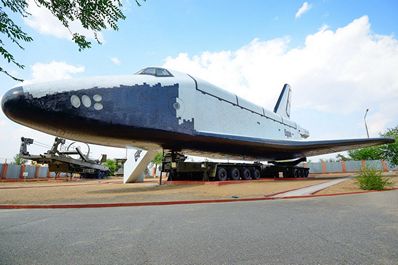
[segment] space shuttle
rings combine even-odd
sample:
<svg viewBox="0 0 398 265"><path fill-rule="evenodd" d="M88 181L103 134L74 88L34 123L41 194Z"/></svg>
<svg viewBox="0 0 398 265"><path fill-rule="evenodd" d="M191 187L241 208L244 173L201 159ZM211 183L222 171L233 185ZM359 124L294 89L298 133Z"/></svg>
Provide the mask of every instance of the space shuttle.
<svg viewBox="0 0 398 265"><path fill-rule="evenodd" d="M290 119L291 89L289 85L284 85L273 111L269 111L238 96L191 75L159 67L148 67L134 74L121 76L105 76L38 83L14 87L3 96L1 104L3 111L8 118L22 125L56 136L82 142L122 148L133 147L144 150L145 155L135 159L138 163L132 173L128 173L125 182L135 180L139 171L151 160L158 150L171 150L187 154L207 157L257 161L278 161L282 160L299 161L307 157L394 142L391 138L375 138L308 141L309 132Z"/></svg>

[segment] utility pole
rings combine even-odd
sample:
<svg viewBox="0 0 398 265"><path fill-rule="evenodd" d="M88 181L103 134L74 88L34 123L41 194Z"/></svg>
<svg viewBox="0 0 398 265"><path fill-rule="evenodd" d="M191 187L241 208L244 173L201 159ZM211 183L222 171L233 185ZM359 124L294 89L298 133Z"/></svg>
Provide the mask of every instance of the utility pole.
<svg viewBox="0 0 398 265"><path fill-rule="evenodd" d="M370 109L366 109L364 117L364 121L366 130L367 136L369 139L369 135L368 128L366 120L367 114L369 110Z"/></svg>

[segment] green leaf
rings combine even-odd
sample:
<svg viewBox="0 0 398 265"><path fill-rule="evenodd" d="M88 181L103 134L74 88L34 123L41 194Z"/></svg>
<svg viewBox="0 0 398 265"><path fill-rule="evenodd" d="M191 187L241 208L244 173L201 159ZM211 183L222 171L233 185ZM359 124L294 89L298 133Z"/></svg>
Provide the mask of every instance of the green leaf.
<svg viewBox="0 0 398 265"><path fill-rule="evenodd" d="M70 28L70 23L74 21L80 22L83 27L92 32L97 43L101 44L97 34L102 31L109 28L114 30L118 30L118 22L126 18L122 11L122 2L119 0L35 0L35 3L40 7L48 9L71 33L72 40L77 44L79 51L89 48L93 45L88 41L84 35L74 32ZM3 42L4 37L8 39L19 48L23 50L22 42L30 42L34 40L16 24L9 17L7 13L11 12L16 13L23 17L29 17L31 14L27 12L28 4L27 0L0 0L4 8L0 7L0 33L4 35L0 40L1 47L0 52L6 63L11 63L23 69L24 65L20 64L11 53L7 51ZM0 71L15 80L22 81L21 79L15 77L6 71L4 67L0 67ZM136 3L139 7L146 0L135 0Z"/></svg>

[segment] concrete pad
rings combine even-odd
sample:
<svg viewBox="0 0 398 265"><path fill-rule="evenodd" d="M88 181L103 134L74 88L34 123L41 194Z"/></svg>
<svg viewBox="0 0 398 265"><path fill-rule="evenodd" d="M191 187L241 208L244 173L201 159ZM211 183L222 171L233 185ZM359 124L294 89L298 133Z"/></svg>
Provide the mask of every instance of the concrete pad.
<svg viewBox="0 0 398 265"><path fill-rule="evenodd" d="M290 191L283 193L277 194L271 197L274 198L290 197L303 196L310 195L316 192L337 184L347 180L350 178L346 177L348 178L335 179L322 183L313 185L306 187Z"/></svg>

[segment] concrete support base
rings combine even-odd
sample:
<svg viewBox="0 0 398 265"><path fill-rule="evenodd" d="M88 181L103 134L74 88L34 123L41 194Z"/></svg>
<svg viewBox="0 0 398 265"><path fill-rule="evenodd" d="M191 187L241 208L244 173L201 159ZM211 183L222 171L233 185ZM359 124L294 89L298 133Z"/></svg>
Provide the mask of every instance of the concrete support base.
<svg viewBox="0 0 398 265"><path fill-rule="evenodd" d="M124 165L124 171L123 182L126 183L143 182L145 175L145 170L148 165L154 158L158 150L139 150L131 148L127 148L127 159Z"/></svg>

